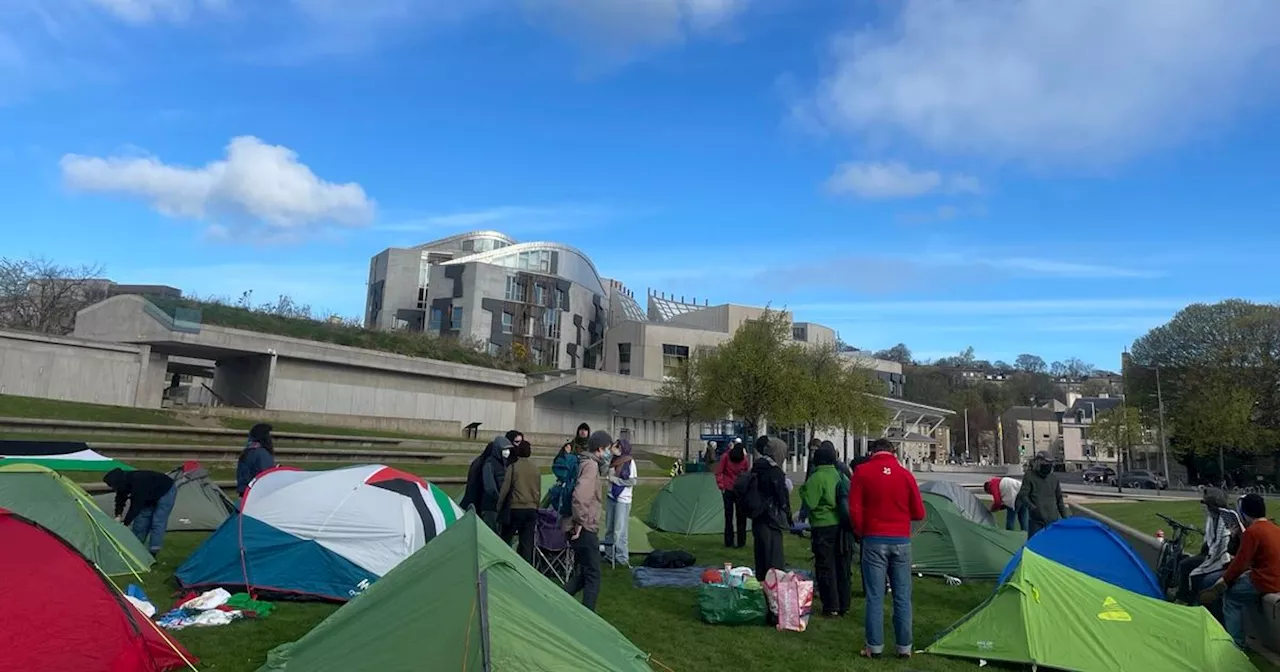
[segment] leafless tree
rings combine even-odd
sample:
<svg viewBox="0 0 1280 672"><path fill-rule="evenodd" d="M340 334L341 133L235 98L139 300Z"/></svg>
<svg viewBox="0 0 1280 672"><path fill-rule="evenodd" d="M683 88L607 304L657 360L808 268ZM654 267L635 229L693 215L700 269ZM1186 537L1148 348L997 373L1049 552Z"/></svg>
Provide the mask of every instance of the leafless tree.
<svg viewBox="0 0 1280 672"><path fill-rule="evenodd" d="M78 311L107 297L111 282L102 277L103 268L97 265L63 266L44 258L18 259L0 258L0 326L12 329L60 335L68 334L74 329L75 317Z"/></svg>

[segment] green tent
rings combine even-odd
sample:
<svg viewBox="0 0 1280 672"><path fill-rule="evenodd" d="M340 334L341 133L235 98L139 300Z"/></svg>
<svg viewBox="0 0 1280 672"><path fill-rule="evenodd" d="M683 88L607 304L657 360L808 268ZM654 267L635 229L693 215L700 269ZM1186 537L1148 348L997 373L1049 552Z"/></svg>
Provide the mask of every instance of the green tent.
<svg viewBox="0 0 1280 672"><path fill-rule="evenodd" d="M646 555L650 553L654 550L649 540L648 536L652 529L638 518L633 516L629 518L628 537L628 549L629 555Z"/></svg>
<svg viewBox="0 0 1280 672"><path fill-rule="evenodd" d="M70 480L43 466L31 464L16 464L0 467L0 507L14 512L37 523L56 534L79 551L107 575L135 574L149 571L154 559L128 528L100 509L83 489Z"/></svg>
<svg viewBox="0 0 1280 672"><path fill-rule="evenodd" d="M278 671L313 672L452 670L462 672L561 672L565 670L607 670L621 672L649 672L648 657L608 623L531 567L470 512L300 639L272 650L260 672Z"/></svg>
<svg viewBox="0 0 1280 672"><path fill-rule="evenodd" d="M1113 672L1117 670L1252 672L1255 667L1208 611L1200 607L1182 606L1127 591L1052 561L1029 550L1024 550L1020 564L1011 576L990 598L955 624L924 650L930 653L976 659L1017 663L1081 672Z"/></svg>
<svg viewBox="0 0 1280 672"><path fill-rule="evenodd" d="M709 534L723 534L724 529L723 498L712 473L693 473L674 477L660 490L651 504L646 522L653 529L686 535Z"/></svg>
<svg viewBox="0 0 1280 672"><path fill-rule="evenodd" d="M964 517L949 498L925 492L923 497L927 519L918 525L912 541L912 570L919 573L978 579L994 579L999 577L1012 557L1026 541L1025 533L1005 530L976 523Z"/></svg>
<svg viewBox="0 0 1280 672"><path fill-rule="evenodd" d="M177 489L175 503L167 524L167 531L214 531L229 517L236 512L236 505L215 485L206 469L197 462L191 461L177 467L166 474L174 480ZM93 497L94 502L105 512L111 513L114 505L114 493L107 492Z"/></svg>

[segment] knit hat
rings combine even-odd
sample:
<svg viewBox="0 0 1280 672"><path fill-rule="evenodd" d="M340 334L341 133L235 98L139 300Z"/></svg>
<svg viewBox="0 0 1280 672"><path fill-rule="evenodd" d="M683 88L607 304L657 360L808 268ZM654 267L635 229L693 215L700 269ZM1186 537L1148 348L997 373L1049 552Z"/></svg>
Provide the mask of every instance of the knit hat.
<svg viewBox="0 0 1280 672"><path fill-rule="evenodd" d="M603 430L598 430L591 434L587 441L587 446L586 451L591 452L606 447L613 443L613 439L609 433Z"/></svg>

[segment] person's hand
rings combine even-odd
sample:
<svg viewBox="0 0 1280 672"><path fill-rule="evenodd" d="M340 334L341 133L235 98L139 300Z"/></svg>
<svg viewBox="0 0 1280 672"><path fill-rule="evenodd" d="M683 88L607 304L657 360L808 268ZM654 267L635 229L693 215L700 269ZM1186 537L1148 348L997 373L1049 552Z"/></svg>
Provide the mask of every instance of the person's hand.
<svg viewBox="0 0 1280 672"><path fill-rule="evenodd" d="M572 541L576 541L580 536L583 528L579 525L575 525L571 530L570 539Z"/></svg>
<svg viewBox="0 0 1280 672"><path fill-rule="evenodd" d="M116 515L115 517L114 515L114 520L118 522L122 522L122 516L120 515Z"/></svg>

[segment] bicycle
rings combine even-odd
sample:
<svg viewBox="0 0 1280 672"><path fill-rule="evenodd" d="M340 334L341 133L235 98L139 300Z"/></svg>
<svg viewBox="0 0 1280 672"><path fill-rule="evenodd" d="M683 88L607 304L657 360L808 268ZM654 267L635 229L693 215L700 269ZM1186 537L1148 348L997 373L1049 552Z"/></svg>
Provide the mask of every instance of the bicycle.
<svg viewBox="0 0 1280 672"><path fill-rule="evenodd" d="M1157 512L1155 515L1165 521L1175 532L1173 539L1165 541L1161 548L1156 565L1156 574L1159 588L1166 599L1171 602L1175 601L1179 590L1180 572L1180 565L1184 555L1184 546L1188 533L1204 534L1201 530L1192 526L1186 525Z"/></svg>

